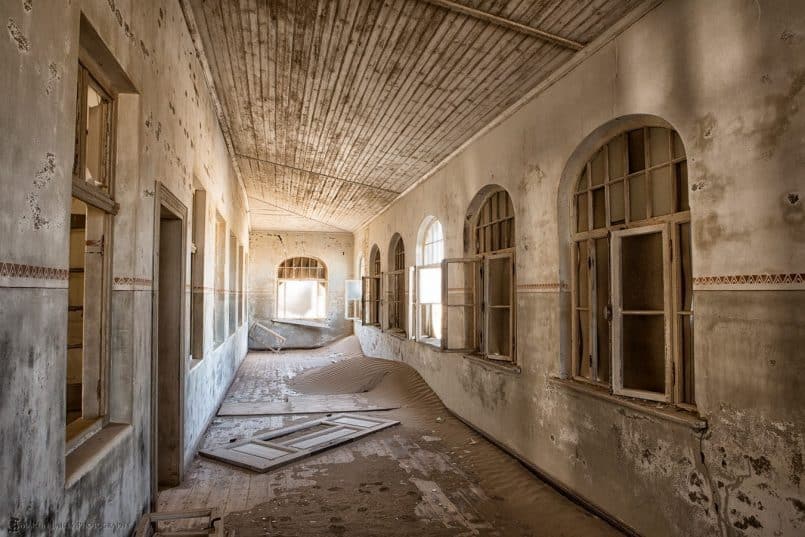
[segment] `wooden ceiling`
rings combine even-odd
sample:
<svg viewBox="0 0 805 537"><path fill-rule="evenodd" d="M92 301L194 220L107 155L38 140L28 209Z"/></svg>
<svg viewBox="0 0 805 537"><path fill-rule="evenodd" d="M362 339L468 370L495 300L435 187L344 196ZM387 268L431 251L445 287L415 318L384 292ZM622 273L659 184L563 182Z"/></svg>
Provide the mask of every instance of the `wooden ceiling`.
<svg viewBox="0 0 805 537"><path fill-rule="evenodd" d="M250 219L254 229L351 231L391 203L398 195L557 68L636 5L639 0L459 0L337 0L183 0L197 45L205 56L220 105L224 131L250 199Z"/></svg>

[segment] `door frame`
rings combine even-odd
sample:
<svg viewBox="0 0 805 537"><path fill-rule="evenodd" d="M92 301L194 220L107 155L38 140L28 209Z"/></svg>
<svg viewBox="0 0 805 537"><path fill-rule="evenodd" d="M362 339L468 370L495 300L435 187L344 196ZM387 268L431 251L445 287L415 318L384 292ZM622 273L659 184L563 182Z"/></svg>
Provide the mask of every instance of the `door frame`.
<svg viewBox="0 0 805 537"><path fill-rule="evenodd" d="M162 182L155 181L152 274L152 301L151 380L151 397L150 401L151 413L151 456L150 481L151 507L155 509L158 492L158 380L159 336L159 264L161 213L162 206L175 215L181 222L181 243L182 261L180 271L180 288L182 292L182 304L180 308L179 357L178 399L179 403L177 411L178 435L178 478L180 483L184 476L184 455L185 435L184 426L186 350L185 332L186 311L187 225L188 209Z"/></svg>

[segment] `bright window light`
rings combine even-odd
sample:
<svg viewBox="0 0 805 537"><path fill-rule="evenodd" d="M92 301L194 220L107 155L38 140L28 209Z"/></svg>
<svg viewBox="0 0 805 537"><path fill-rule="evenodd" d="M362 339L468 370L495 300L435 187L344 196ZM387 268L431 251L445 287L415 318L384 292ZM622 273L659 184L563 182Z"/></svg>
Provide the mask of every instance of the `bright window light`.
<svg viewBox="0 0 805 537"><path fill-rule="evenodd" d="M315 280L287 280L279 282L278 291L278 317L282 319L320 319L326 317L326 287L322 282Z"/></svg>

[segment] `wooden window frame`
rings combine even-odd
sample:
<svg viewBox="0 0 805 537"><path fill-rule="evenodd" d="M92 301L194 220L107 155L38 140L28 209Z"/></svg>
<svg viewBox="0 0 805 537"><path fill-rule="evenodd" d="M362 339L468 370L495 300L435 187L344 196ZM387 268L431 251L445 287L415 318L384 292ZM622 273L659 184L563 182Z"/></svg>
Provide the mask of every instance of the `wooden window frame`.
<svg viewBox="0 0 805 537"><path fill-rule="evenodd" d="M74 150L74 162L72 178L72 196L87 206L84 253L85 258L84 279L82 354L82 387L82 416L69 424L65 424L65 454L69 454L110 423L109 407L111 336L110 325L112 282L113 220L120 207L114 199L117 126L117 94L107 89L97 81L104 79L96 69L88 67L89 62L80 57L78 64ZM89 87L108 102L105 108L103 147L104 182L102 187L85 182L86 146L87 142L86 121L87 91ZM86 278L91 273L97 274L95 278ZM99 259L86 257L98 255ZM82 49L81 56L86 56Z"/></svg>
<svg viewBox="0 0 805 537"><path fill-rule="evenodd" d="M476 353L479 349L478 309L479 260L474 258L449 258L442 260L440 265L442 280L442 329L441 350L449 352ZM470 347L452 347L449 336L450 327L449 322L451 309L471 309L470 315L464 315L465 323L469 320L473 325L469 328L465 326L464 330L470 334L472 339ZM458 288L451 288L450 269L451 264L469 265L469 268L465 267L464 273L471 275L464 282L464 286L460 288L465 296L469 297L469 302L452 303L450 297ZM466 283L472 285L468 293Z"/></svg>
<svg viewBox="0 0 805 537"><path fill-rule="evenodd" d="M380 275L375 276L365 276L361 278L362 284L362 317L361 321L363 326L380 326L381 295L382 293L381 285L382 279ZM376 292L372 294L371 289L373 282L376 287Z"/></svg>
<svg viewBox="0 0 805 537"><path fill-rule="evenodd" d="M516 217L511 197L505 189L499 188L486 194L475 215L471 231L471 245L474 258L478 264L475 288L476 315L475 324L476 336L475 349L471 352L491 361L504 361L513 364L517 363L516 326ZM509 340L511 356L506 356L488 353L489 316L488 311L488 260L510 256L512 269L510 294L511 302L509 325Z"/></svg>
<svg viewBox="0 0 805 537"><path fill-rule="evenodd" d="M515 343L516 311L516 274L515 255L512 249L484 256L483 263L483 303L481 309L484 325L484 333L488 336L483 339L483 353L487 359L514 363L516 354ZM493 261L499 259L508 259L510 272L509 301L508 306L500 305L492 306L490 298L490 266ZM491 316L489 311L493 309L509 309L509 331L508 338L510 355L504 355L490 352L488 335L491 331L489 325Z"/></svg>
<svg viewBox="0 0 805 537"><path fill-rule="evenodd" d="M207 200L206 191L202 189L197 189L193 191L192 210L191 275L190 352L191 358L195 360L203 360L204 352L204 335L206 290L205 261L207 228Z"/></svg>
<svg viewBox="0 0 805 537"><path fill-rule="evenodd" d="M683 358L681 354L681 317L688 316L693 320L693 305L689 311L681 311L680 296L684 282L680 281L682 251L678 232L683 224L690 224L691 214L689 208L662 215L653 215L653 190L650 183L651 173L666 167L671 170L673 206L678 209L681 205L681 188L687 184L687 157L678 134L671 128L646 126L622 132L602 144L585 165L574 188L570 205L571 239L571 378L580 382L607 387L613 394L667 402L695 412L696 406L683 400ZM659 397L656 393L624 389L622 385L623 371L618 369L622 364L621 348L620 329L613 322L610 332L611 353L610 358L611 380L597 380L598 363L597 310L604 306L596 303L598 298L595 260L591 253L597 239L608 239L610 252L610 281L603 284L611 285L609 310L614 322L615 286L616 280L614 238L632 235L657 226L664 228L664 280L670 281L670 288L665 291L665 305L671 309L666 321L670 331L666 336L667 371L666 392ZM580 375L579 336L579 313L582 309L589 311L590 321L588 331L590 342L590 378ZM645 177L645 219L632 219L630 203L630 178ZM585 308L579 308L578 244L587 242L588 266L587 294L589 302ZM644 168L630 173L628 134L642 129ZM668 134L668 160L656 161L651 153L651 130L664 128ZM623 222L613 223L611 212L611 186L621 182L624 194ZM621 137L623 175L610 178L611 143ZM603 189L605 213L603 227L595 228L593 191ZM592 185L592 163L599 151L603 152L604 177L600 184ZM579 230L579 196L585 196L587 230ZM684 172L685 184L680 184L677 170ZM586 185L581 189L581 181L586 181Z"/></svg>
<svg viewBox="0 0 805 537"><path fill-rule="evenodd" d="M275 314L277 319L286 320L297 320L300 318L281 316L279 306L279 294L283 283L294 281L312 281L317 283L317 300L319 299L319 286L323 287L325 307L324 306L323 316L313 318L317 320L326 319L327 315L328 274L328 270L324 262L316 258L307 256L297 256L286 258L280 265L277 270L277 298L275 306Z"/></svg>
<svg viewBox="0 0 805 537"><path fill-rule="evenodd" d="M346 320L356 321L361 320L362 302L362 281L360 280L350 279L345 281L345 303L344 316ZM359 292L354 294L350 292L350 287L355 288L356 286Z"/></svg>

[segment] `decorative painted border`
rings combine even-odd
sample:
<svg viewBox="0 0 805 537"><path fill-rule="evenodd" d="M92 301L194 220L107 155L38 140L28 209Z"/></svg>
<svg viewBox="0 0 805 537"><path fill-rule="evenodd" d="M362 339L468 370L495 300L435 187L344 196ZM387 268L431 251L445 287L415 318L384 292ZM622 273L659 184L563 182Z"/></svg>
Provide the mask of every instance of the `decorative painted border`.
<svg viewBox="0 0 805 537"><path fill-rule="evenodd" d="M113 290L150 290L152 287L152 280L144 278L129 276L117 276L113 278Z"/></svg>
<svg viewBox="0 0 805 537"><path fill-rule="evenodd" d="M700 276L692 278L694 290L805 290L805 273L771 274L734 275L722 275Z"/></svg>
<svg viewBox="0 0 805 537"><path fill-rule="evenodd" d="M550 293L568 289L565 283L559 282L538 282L540 283L522 284L517 284L517 293Z"/></svg>
<svg viewBox="0 0 805 537"><path fill-rule="evenodd" d="M0 262L0 287L33 287L66 288L69 277L69 268L49 267L14 263L8 262Z"/></svg>

